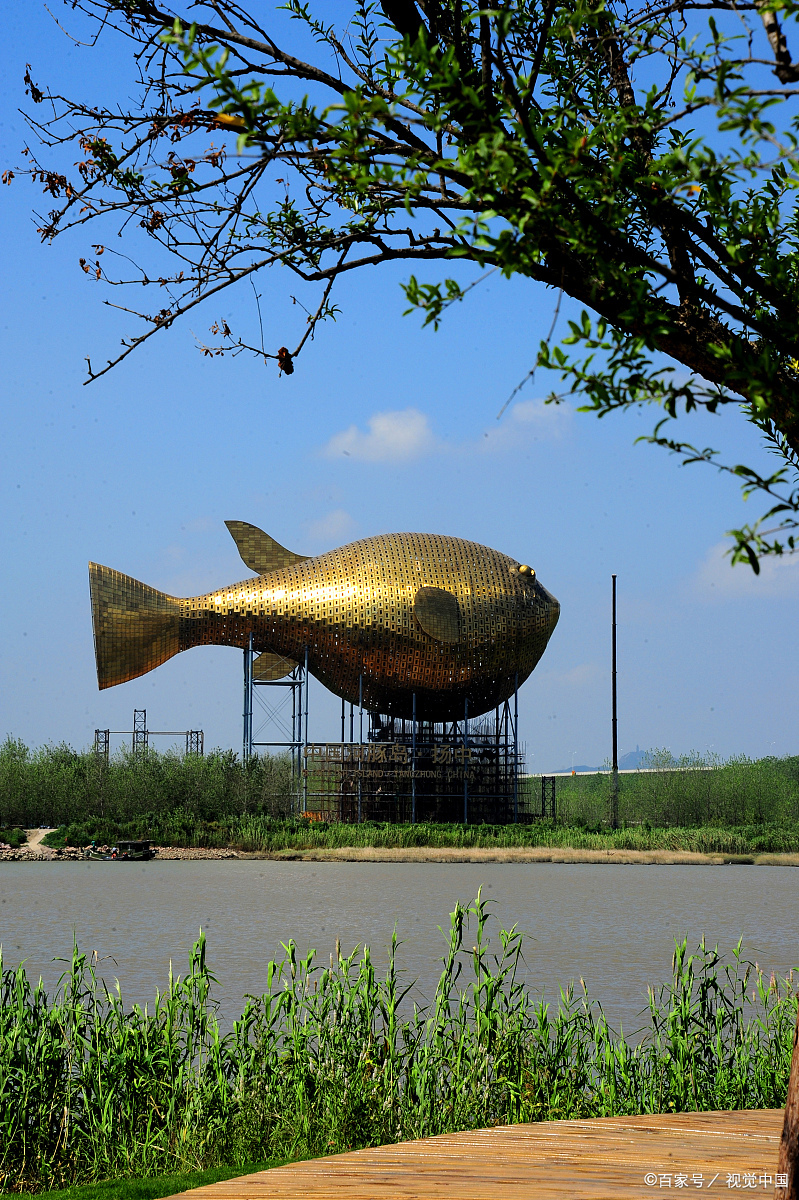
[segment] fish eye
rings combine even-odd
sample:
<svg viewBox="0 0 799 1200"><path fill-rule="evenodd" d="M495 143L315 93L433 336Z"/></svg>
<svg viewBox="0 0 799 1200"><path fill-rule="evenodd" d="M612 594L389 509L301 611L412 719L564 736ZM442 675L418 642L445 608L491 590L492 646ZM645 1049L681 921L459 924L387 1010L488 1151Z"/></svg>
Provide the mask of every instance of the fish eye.
<svg viewBox="0 0 799 1200"><path fill-rule="evenodd" d="M518 573L524 577L531 581L535 579L535 571L529 565L523 564L518 567Z"/></svg>

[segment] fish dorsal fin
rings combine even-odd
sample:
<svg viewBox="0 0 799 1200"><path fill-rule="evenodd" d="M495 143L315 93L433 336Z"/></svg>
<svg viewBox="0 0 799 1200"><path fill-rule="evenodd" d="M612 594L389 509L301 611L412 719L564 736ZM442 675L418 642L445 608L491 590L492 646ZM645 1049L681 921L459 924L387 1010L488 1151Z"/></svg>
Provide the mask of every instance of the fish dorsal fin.
<svg viewBox="0 0 799 1200"><path fill-rule="evenodd" d="M226 521L225 523L236 544L242 559L248 568L260 575L304 561L308 556L299 555L283 547L267 534L253 525L240 521Z"/></svg>
<svg viewBox="0 0 799 1200"><path fill-rule="evenodd" d="M264 652L259 655L253 664L252 673L254 680L268 682L282 679L298 666L298 662L271 652Z"/></svg>
<svg viewBox="0 0 799 1200"><path fill-rule="evenodd" d="M447 643L456 643L460 636L460 618L457 598L451 593L443 589L434 587L422 587L417 591L414 601L414 612L417 620L424 631L435 640Z"/></svg>

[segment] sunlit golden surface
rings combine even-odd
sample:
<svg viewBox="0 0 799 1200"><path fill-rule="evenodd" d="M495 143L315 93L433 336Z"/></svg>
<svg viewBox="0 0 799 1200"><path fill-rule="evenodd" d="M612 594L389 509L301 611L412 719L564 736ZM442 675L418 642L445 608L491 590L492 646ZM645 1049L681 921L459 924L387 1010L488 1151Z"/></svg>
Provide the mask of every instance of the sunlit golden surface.
<svg viewBox="0 0 799 1200"><path fill-rule="evenodd" d="M254 648L303 663L307 649L310 672L335 694L358 704L361 678L365 708L410 718L414 692L419 719L448 720L462 717L467 699L470 717L486 711L510 696L535 667L559 618L559 604L531 572L520 573L518 561L479 544L446 536L406 533L369 537L316 557L304 558L277 546L273 556L268 535L242 523L229 522L232 534L251 563L256 544L260 562L288 559L290 564L197 598L172 598L107 568L90 564L95 643L101 689L146 673L179 651L203 644L246 647L252 632Z"/></svg>

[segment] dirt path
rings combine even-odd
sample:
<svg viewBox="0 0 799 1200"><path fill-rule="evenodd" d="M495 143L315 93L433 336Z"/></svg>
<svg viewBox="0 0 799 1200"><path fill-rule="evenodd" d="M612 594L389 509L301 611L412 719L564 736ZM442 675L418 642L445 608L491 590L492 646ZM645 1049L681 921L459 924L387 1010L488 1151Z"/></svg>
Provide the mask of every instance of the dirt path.
<svg viewBox="0 0 799 1200"><path fill-rule="evenodd" d="M48 833L52 832L52 828L35 828L26 830L27 838L27 848L33 849L39 846L43 839Z"/></svg>

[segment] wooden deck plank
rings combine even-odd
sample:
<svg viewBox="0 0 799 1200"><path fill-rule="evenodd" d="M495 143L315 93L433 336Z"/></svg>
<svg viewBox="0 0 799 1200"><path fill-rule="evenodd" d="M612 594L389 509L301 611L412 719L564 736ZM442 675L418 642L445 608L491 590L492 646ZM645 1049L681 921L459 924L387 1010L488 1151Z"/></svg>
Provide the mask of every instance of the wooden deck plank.
<svg viewBox="0 0 799 1200"><path fill-rule="evenodd" d="M690 1193L772 1195L783 1116L782 1109L737 1112L666 1115L534 1123L452 1134L297 1163L193 1190L192 1200L356 1200L509 1200L630 1200L666 1192L686 1196ZM728 1175L741 1175L737 1186L729 1186ZM654 1184L644 1182L648 1172L658 1177ZM754 1173L755 1187L743 1176ZM692 1176L702 1175L701 1190ZM680 1174L687 1178L681 1186L675 1180ZM669 1177L669 1185L661 1184L660 1176Z"/></svg>

